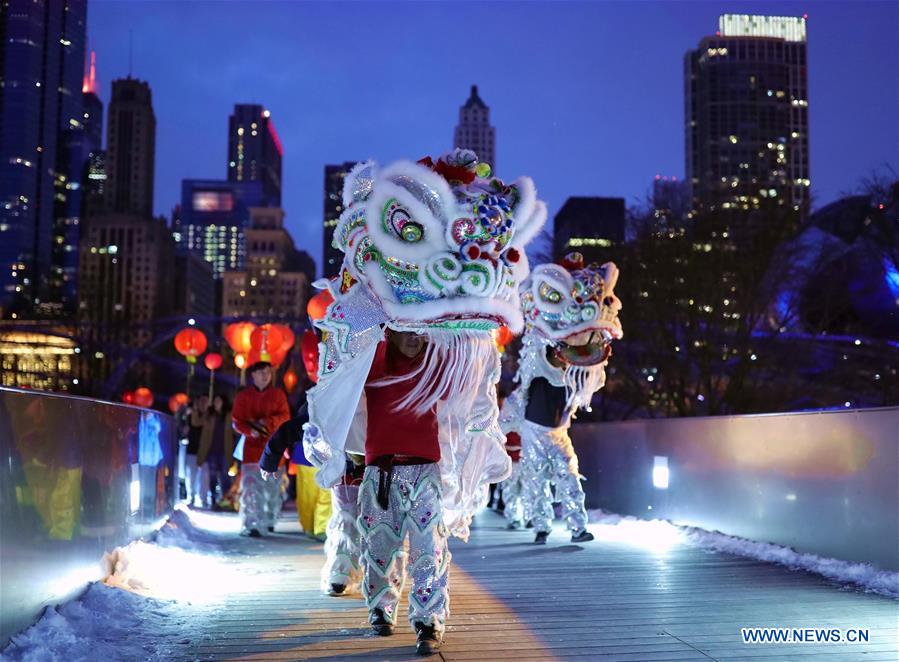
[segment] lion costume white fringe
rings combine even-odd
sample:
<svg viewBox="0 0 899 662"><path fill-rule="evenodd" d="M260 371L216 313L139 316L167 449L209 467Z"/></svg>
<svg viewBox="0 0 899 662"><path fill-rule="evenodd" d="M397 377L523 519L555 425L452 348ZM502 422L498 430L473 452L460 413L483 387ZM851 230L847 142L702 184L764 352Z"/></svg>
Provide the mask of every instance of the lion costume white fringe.
<svg viewBox="0 0 899 662"><path fill-rule="evenodd" d="M513 527L531 520L537 533L549 533L552 525L552 486L556 491L555 498L562 503L562 515L573 534L583 531L587 521L577 459L567 430L578 408L589 408L592 396L605 385L605 367L611 351L611 342L623 335L618 313L622 305L613 292L619 273L614 263L585 267L581 254L572 253L559 264L545 264L537 267L523 286L521 299L525 325L516 381L520 384L504 403L500 423L504 433L517 433L521 440L521 455L515 476L501 486L508 519ZM564 389L565 403L560 422L551 428L527 419L527 413L532 384L541 377L552 387Z"/></svg>

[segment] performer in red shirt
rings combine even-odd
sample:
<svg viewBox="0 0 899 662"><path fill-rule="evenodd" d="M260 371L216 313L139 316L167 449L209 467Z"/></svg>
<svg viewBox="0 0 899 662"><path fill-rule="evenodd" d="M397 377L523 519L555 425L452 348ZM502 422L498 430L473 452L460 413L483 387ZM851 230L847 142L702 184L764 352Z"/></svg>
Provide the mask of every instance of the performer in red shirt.
<svg viewBox="0 0 899 662"><path fill-rule="evenodd" d="M241 534L259 538L264 530L273 531L278 511L276 502L280 492L280 484L276 482L265 483L260 473L259 463L267 442L280 426L290 418L288 402L284 392L272 384L273 374L271 364L259 361L248 369L252 384L238 393L231 412L235 429L245 436L240 489L240 508Z"/></svg>
<svg viewBox="0 0 899 662"><path fill-rule="evenodd" d="M359 497L359 528L363 535L364 577L362 587L370 613L370 622L378 635L392 634L406 569L414 582L409 595L409 619L419 636L419 653L429 652L439 646L448 610L447 584L450 559L441 503L441 480L437 463L440 459L437 416L433 409L419 415L409 409L398 409L396 405L416 387L415 374L425 356L426 337L415 333L388 331L388 340L379 344L365 388L368 415L365 457L366 466ZM407 535L409 539L408 559L402 549Z"/></svg>

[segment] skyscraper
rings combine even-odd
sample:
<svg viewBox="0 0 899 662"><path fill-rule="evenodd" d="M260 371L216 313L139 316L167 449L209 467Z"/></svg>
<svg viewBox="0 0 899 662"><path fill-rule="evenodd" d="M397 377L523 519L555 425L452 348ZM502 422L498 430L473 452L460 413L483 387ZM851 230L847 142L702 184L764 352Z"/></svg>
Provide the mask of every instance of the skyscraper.
<svg viewBox="0 0 899 662"><path fill-rule="evenodd" d="M292 237L283 226L284 212L279 208L251 208L251 226L246 232L247 257L245 270L228 272L223 275L222 314L225 318L287 319L294 320L302 319L305 315L309 282L303 270L303 254L296 250Z"/></svg>
<svg viewBox="0 0 899 662"><path fill-rule="evenodd" d="M108 114L106 162L105 211L122 214L131 214L145 219L152 218L154 185L156 120L152 105L152 95L148 83L130 77L113 81Z"/></svg>
<svg viewBox="0 0 899 662"><path fill-rule="evenodd" d="M91 52L89 65L82 88L83 110L83 121L85 137L84 152L85 161L83 175L81 179L81 210L82 222L90 216L99 214L103 208L105 193L106 172L105 165L105 152L102 147L103 123L103 104L98 95L99 86L97 78L95 53Z"/></svg>
<svg viewBox="0 0 899 662"><path fill-rule="evenodd" d="M455 130L454 137L454 148L472 149L478 156L481 162L486 162L495 170L496 165L495 156L495 128L490 125L490 109L479 96L477 85L472 85L470 96L464 105L460 108L459 123Z"/></svg>
<svg viewBox="0 0 899 662"><path fill-rule="evenodd" d="M809 200L808 99L806 47L806 20L800 17L728 15L720 16L718 34L702 38L697 49L688 51L685 57L685 84L686 158L687 177L692 189L693 209L753 209L767 199L800 211L806 208Z"/></svg>
<svg viewBox="0 0 899 662"><path fill-rule="evenodd" d="M625 225L626 221L625 202L624 198L594 197L569 197L554 218L553 227L553 258L558 259L572 251L582 252L588 262L592 261L603 262L609 259L610 253L609 249L625 241Z"/></svg>
<svg viewBox="0 0 899 662"><path fill-rule="evenodd" d="M266 206L281 206L281 183L283 150L269 111L258 104L235 104L233 115L229 117L227 178L229 182L261 182L263 193L268 200Z"/></svg>
<svg viewBox="0 0 899 662"><path fill-rule="evenodd" d="M173 226L179 246L201 257L211 264L215 278L220 279L223 272L244 269L246 253L245 232L250 225L250 208L267 206L268 199L263 194L261 181L232 182L219 180L182 180L182 198L177 226Z"/></svg>
<svg viewBox="0 0 899 662"><path fill-rule="evenodd" d="M323 265L323 277L330 278L338 275L343 259L343 253L338 249L332 246L333 233L343 209L342 204L342 194L345 177L356 164L355 162L346 162L342 164L326 165L324 172L324 212L322 261Z"/></svg>
<svg viewBox="0 0 899 662"><path fill-rule="evenodd" d="M83 74L86 0L5 0L0 21L0 59L3 81L0 91L0 317L27 314L52 296L53 246L57 192L64 196L70 173L59 165L61 137L66 130L80 127L82 111L79 90Z"/></svg>
<svg viewBox="0 0 899 662"><path fill-rule="evenodd" d="M84 73L82 88L82 115L79 126L72 125L64 130L60 138L57 161L59 172L65 177L57 177L55 184L56 189L53 239L50 302L46 305L55 307L59 313L69 318L75 311L77 304L80 235L89 209L101 209L103 204L98 204L101 182L91 177L91 164L97 159L102 147L103 105L97 94L98 86L96 75L96 54L91 52L89 64Z"/></svg>

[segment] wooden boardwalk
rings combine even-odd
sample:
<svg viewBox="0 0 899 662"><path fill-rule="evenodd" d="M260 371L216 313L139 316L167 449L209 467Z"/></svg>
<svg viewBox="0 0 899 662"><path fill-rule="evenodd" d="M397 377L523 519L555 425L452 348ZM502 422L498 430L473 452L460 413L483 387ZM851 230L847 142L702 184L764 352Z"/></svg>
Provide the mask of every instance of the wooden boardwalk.
<svg viewBox="0 0 899 662"><path fill-rule="evenodd" d="M533 546L531 531L506 531L501 517L487 511L478 517L469 544L452 541L451 612L445 645L435 660L543 659L628 660L638 661L683 660L871 661L899 661L899 602L839 587L819 577L773 565L677 545L661 552L606 538L577 546L559 529L546 547ZM236 540L233 570L241 578L226 602L193 607L190 660L414 660L414 636L403 621L393 637L371 637L362 600L357 596L330 598L318 592L323 546L301 536L291 522L281 522L278 535L264 540ZM810 645L743 645L739 628L748 626L870 628L868 644Z"/></svg>

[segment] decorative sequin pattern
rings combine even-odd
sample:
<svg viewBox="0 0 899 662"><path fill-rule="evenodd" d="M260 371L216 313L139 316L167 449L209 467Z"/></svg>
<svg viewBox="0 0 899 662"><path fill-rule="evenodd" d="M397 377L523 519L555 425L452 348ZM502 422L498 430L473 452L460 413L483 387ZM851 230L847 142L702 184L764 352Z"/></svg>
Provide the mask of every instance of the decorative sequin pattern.
<svg viewBox="0 0 899 662"><path fill-rule="evenodd" d="M377 502L377 495L380 470L372 466L366 467L360 492L358 527L362 535L364 573L362 591L369 609L380 608L391 623L396 622L398 604L403 588L403 567L411 578L412 584L409 594L409 623L422 622L442 632L449 613L448 579L451 556L447 544L447 532L442 520L440 474L436 464L393 466L388 509L384 511ZM408 538L408 558L402 548Z"/></svg>
<svg viewBox="0 0 899 662"><path fill-rule="evenodd" d="M548 532L552 530L553 500L561 502L562 516L571 532L583 531L587 521L585 498L578 471L578 461L566 429L551 430L524 420L520 428L522 444L520 467L524 492L524 506L536 532ZM555 486L555 497L550 489Z"/></svg>
<svg viewBox="0 0 899 662"><path fill-rule="evenodd" d="M323 592L328 593L331 584L340 584L346 586L346 592L351 592L358 586L362 572L360 535L356 523L358 515L358 502L359 486L340 484L331 488L332 504L331 518L328 523L325 550L326 560L321 573L321 588Z"/></svg>

